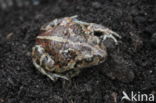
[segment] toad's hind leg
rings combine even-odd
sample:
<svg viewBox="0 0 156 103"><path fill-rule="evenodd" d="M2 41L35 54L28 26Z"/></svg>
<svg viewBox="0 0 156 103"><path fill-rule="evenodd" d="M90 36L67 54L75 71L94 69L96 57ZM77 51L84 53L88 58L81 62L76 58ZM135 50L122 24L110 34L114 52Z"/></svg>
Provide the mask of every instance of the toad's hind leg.
<svg viewBox="0 0 156 103"><path fill-rule="evenodd" d="M80 73L80 69L73 69L69 71L64 75L70 79L76 76Z"/></svg>
<svg viewBox="0 0 156 103"><path fill-rule="evenodd" d="M46 53L44 49L45 48L43 48L39 45L37 45L33 47L32 52L33 63L38 70L43 74L47 76L52 80L55 81L59 78L65 79L67 80L69 79L65 76L58 74L52 72L55 70L54 63L55 63L51 56Z"/></svg>
<svg viewBox="0 0 156 103"><path fill-rule="evenodd" d="M37 64L35 60L33 58L33 63L35 66L40 72L48 77L53 81L59 80L57 79L60 78L68 80L69 79L65 76L64 76L58 74L45 71L41 66Z"/></svg>
<svg viewBox="0 0 156 103"><path fill-rule="evenodd" d="M106 40L108 38L114 39L112 40L116 43L114 44L118 44L118 42L116 38L115 37L121 38L121 36L115 32L106 27L103 26L98 24L93 23L90 23L89 27L88 25L88 29L94 33L94 36L96 32L99 32L103 34L99 36L101 37L100 38L103 40Z"/></svg>

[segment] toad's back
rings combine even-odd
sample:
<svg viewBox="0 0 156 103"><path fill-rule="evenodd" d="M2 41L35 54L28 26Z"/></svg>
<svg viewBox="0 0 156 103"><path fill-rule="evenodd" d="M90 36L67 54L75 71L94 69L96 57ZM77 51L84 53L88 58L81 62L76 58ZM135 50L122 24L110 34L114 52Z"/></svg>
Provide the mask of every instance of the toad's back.
<svg viewBox="0 0 156 103"><path fill-rule="evenodd" d="M73 49L79 51L79 50L83 50L83 48L87 48L80 43L84 43L87 42L87 41L84 36L82 29L78 24L72 24L74 25L66 26L61 26L61 25L54 27L51 29L45 32L40 34L37 38L36 41L37 45L41 45L47 52L54 56L55 55L59 55L59 56L62 60L65 56L60 52L64 52L70 49Z"/></svg>
<svg viewBox="0 0 156 103"><path fill-rule="evenodd" d="M86 56L86 53L88 57L90 55L93 56L94 52L96 55L105 54L105 51L104 51L99 48L97 43L94 44L94 46L92 42L89 43L88 41L90 40L87 38L92 38L93 35L85 34L85 33L82 28L79 24L73 24L75 23L66 26L62 25L56 26L49 30L43 33L38 36L36 41L37 45L41 45L46 51L47 52L56 60L54 61L61 63L59 62L65 63L68 61L66 60L76 59L74 58L78 55Z"/></svg>

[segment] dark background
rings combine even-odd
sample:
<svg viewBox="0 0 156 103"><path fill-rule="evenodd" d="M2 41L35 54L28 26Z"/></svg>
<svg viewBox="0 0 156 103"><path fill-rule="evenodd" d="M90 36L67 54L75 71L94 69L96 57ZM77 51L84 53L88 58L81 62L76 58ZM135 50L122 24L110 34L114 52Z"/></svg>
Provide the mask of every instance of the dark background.
<svg viewBox="0 0 156 103"><path fill-rule="evenodd" d="M128 94L132 91L150 94L151 93L156 94L156 1L154 0L90 0L61 0L57 1L47 0L36 6L29 5L20 7L15 6L9 7L0 11L0 103L117 103L127 103L127 101L121 101L122 91L126 91ZM48 78L36 70L31 61L31 51L32 47L35 43L35 38L39 32L41 26L46 23L56 18L68 16L72 16L74 15L78 15L80 20L89 22L93 22L104 25L119 33L123 37L119 41L119 45L115 47L106 42L108 49L109 56L106 62L97 66L92 67L85 69L76 77L69 81L64 81L60 80L56 82L53 82Z"/></svg>

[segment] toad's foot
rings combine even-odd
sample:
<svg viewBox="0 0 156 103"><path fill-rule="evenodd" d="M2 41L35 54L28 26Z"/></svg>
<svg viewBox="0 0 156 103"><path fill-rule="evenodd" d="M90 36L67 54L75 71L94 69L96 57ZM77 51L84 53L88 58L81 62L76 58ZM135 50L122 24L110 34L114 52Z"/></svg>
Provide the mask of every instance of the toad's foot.
<svg viewBox="0 0 156 103"><path fill-rule="evenodd" d="M53 81L55 81L59 78L66 79L64 80L68 80L70 79L65 76L58 74L52 73L48 73L48 75L47 75L51 80L54 79Z"/></svg>
<svg viewBox="0 0 156 103"><path fill-rule="evenodd" d="M63 78L61 79L69 80L66 76L62 76L62 75L49 72L45 71L41 66L36 63L36 60L33 59L33 63L38 70L43 74L50 78L53 82L54 81L58 80L58 78Z"/></svg>
<svg viewBox="0 0 156 103"><path fill-rule="evenodd" d="M76 76L80 73L80 70L78 69L74 69L69 71L65 74L66 76L67 77L70 79Z"/></svg>

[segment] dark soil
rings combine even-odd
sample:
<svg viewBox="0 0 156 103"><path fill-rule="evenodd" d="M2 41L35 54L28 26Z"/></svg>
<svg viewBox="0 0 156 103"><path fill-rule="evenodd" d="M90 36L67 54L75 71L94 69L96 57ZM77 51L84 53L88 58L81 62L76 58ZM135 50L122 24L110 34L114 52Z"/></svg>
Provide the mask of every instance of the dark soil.
<svg viewBox="0 0 156 103"><path fill-rule="evenodd" d="M39 5L19 8L15 7L10 8L4 11L0 11L0 103L114 103L118 102L119 103L123 102L127 103L127 101L121 101L123 91L130 95L131 91L152 94L150 93L156 94L156 0L101 0L97 1L87 0L68 0L50 1L47 0ZM41 26L49 21L60 17L71 16L79 14L79 18L84 21L93 22L104 25L119 33L123 37L119 41L119 45L115 47L107 43L109 56L106 62L97 66L91 67L84 70L76 77L69 81L64 81L60 80L56 82L53 82L48 78L36 70L32 63L31 56L31 51L32 47L35 43L35 38L39 32Z"/></svg>

